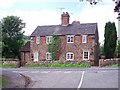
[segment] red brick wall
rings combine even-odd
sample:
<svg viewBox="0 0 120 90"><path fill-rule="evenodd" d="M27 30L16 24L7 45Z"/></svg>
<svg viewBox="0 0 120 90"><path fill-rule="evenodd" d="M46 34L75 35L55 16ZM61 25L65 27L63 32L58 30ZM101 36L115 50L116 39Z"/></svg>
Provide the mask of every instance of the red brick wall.
<svg viewBox="0 0 120 90"><path fill-rule="evenodd" d="M25 65L27 62L31 61L31 56L30 52L21 52L21 65Z"/></svg>
<svg viewBox="0 0 120 90"><path fill-rule="evenodd" d="M83 50L88 50L90 53L90 58L88 59L93 60L94 60L94 54L91 52L94 52L94 47L93 49L92 44L94 40L94 39L91 38L91 36L86 37L88 38L88 39L86 44L83 44L82 41L82 36L78 35L79 36L75 36L74 39L74 43L67 43L66 37L65 36L61 36L61 42L62 40L61 45L61 49L60 49L62 53L61 54L59 58L61 60L65 60L66 58L66 53L69 52L73 52L74 54L74 60L79 61L83 60Z"/></svg>
<svg viewBox="0 0 120 90"><path fill-rule="evenodd" d="M34 41L31 42L31 53L34 54L34 52L38 51L39 57L38 58L39 60L45 60L46 59L46 53L48 49L47 50L46 37L43 37L44 36L40 37L40 44L36 44L36 42ZM35 37L34 38L35 38ZM34 40L35 40L35 39Z"/></svg>
<svg viewBox="0 0 120 90"><path fill-rule="evenodd" d="M65 26L69 24L69 17L67 16L65 16L60 19L62 19L61 22L62 25Z"/></svg>
<svg viewBox="0 0 120 90"><path fill-rule="evenodd" d="M94 37L93 39L94 35L91 35L87 36L88 39L86 44L83 44L82 41L82 36L80 35L78 35L74 37L74 43L67 43L67 36L60 36L61 40L60 47L60 51L58 57L59 55L59 60L64 60L62 61L66 60L66 53L69 52L73 52L74 54L74 60L79 61L83 60L83 50L89 50L90 54L90 58L88 59L93 60L94 60L94 50L93 45ZM46 58L46 53L48 50L46 42L46 37L42 36L41 38L40 36L40 44L37 45L36 42L31 42L31 53L36 52L34 51L38 51L39 55L39 60L45 60Z"/></svg>

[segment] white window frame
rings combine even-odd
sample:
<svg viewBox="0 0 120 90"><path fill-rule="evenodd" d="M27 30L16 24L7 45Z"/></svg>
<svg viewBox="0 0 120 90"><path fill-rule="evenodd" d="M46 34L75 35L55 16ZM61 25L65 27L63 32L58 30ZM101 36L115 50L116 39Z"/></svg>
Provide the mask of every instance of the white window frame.
<svg viewBox="0 0 120 90"><path fill-rule="evenodd" d="M67 39L67 43L74 43L74 35L67 35ZM68 41L69 37L70 39L70 41ZM72 39L73 37L73 41Z"/></svg>
<svg viewBox="0 0 120 90"><path fill-rule="evenodd" d="M87 35L82 35L82 43L87 43Z"/></svg>
<svg viewBox="0 0 120 90"><path fill-rule="evenodd" d="M40 44L40 36L36 36L36 44Z"/></svg>
<svg viewBox="0 0 120 90"><path fill-rule="evenodd" d="M52 36L46 36L46 44L51 44L52 42Z"/></svg>
<svg viewBox="0 0 120 90"><path fill-rule="evenodd" d="M35 51L33 55L35 56L33 56L34 58L34 62L38 62L38 51L36 51L36 53Z"/></svg>
<svg viewBox="0 0 120 90"><path fill-rule="evenodd" d="M83 60L89 60L89 51L88 50L84 50L83 53ZM88 58L85 58L85 54L84 56L85 52L88 52Z"/></svg>
<svg viewBox="0 0 120 90"><path fill-rule="evenodd" d="M46 53L46 60L52 60L52 56L51 53L47 52ZM50 55L50 58L47 56Z"/></svg>
<svg viewBox="0 0 120 90"><path fill-rule="evenodd" d="M66 53L66 60L74 60L74 53L73 52L70 52ZM69 56L68 55L71 55L72 53L73 57L72 59L67 57ZM72 56L70 56L70 57L71 57Z"/></svg>

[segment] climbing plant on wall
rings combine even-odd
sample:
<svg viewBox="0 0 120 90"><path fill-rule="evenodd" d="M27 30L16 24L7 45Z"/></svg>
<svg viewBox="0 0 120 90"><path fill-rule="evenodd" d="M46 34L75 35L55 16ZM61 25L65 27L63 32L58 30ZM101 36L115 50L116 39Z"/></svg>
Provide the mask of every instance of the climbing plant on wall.
<svg viewBox="0 0 120 90"><path fill-rule="evenodd" d="M52 42L52 43L48 45L48 50L51 54L52 56L52 60L57 60L58 59L58 55L60 46L60 37L56 35L53 35Z"/></svg>

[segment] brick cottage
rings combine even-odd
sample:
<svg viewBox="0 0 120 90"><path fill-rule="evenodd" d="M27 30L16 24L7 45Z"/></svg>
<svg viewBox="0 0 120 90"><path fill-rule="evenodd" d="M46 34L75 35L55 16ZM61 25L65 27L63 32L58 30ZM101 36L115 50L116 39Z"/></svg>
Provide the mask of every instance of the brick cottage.
<svg viewBox="0 0 120 90"><path fill-rule="evenodd" d="M61 25L56 25L42 26L38 26L33 32L30 37L31 37L29 44L30 44L30 48L28 52L23 51L26 50L23 46L24 50L22 48L21 57L22 61L26 61L27 63L34 62L47 61L52 60L51 55L52 54L48 52L48 43L49 45L52 41L52 36L54 35L58 35L60 38L61 39L60 48L58 59L60 61L76 61L80 62L84 61L86 62L90 62L90 64L94 65L98 65L99 59L99 46L98 39L99 41L98 30L97 23L83 23L83 24L78 21L73 21L73 23L71 24L69 24L69 19L70 17L68 12L63 12L63 14L61 16ZM28 53L29 51L29 55Z"/></svg>

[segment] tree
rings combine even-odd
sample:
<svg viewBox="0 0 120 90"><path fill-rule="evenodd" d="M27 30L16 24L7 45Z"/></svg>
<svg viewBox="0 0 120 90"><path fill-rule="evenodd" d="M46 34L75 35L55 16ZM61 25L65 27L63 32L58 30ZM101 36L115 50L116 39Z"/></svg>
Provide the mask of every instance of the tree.
<svg viewBox="0 0 120 90"><path fill-rule="evenodd" d="M120 41L118 41L116 48L116 55L119 59L120 57Z"/></svg>
<svg viewBox="0 0 120 90"><path fill-rule="evenodd" d="M60 50L59 49L60 44L60 40L59 36L55 35L53 35L52 43L48 45L48 50L52 55L52 60L57 60L58 58L58 54Z"/></svg>
<svg viewBox="0 0 120 90"><path fill-rule="evenodd" d="M114 12L120 12L119 7L120 9L120 0L111 0L114 1L116 5L115 4ZM84 1L88 2L92 5L95 5L100 1L102 2L102 0L78 0L81 2Z"/></svg>
<svg viewBox="0 0 120 90"><path fill-rule="evenodd" d="M104 46L104 53L106 58L113 58L114 56L116 46L117 38L117 34L116 27L114 21L113 23L109 22L107 24L106 22L105 29L104 39L105 37Z"/></svg>
<svg viewBox="0 0 120 90"><path fill-rule="evenodd" d="M104 45L102 45L104 44L100 45L100 56L104 55Z"/></svg>
<svg viewBox="0 0 120 90"><path fill-rule="evenodd" d="M23 36L24 31L21 30L25 27L25 23L22 22L24 21L19 18L21 17L13 16L6 16L8 17L4 17L1 21L2 36L2 41L3 45L2 50L3 56L7 58L16 58L16 57L20 59L20 53L19 51L21 47L24 43Z"/></svg>
<svg viewBox="0 0 120 90"><path fill-rule="evenodd" d="M116 3L114 10L116 12L120 12L120 0L116 0L115 5Z"/></svg>
<svg viewBox="0 0 120 90"><path fill-rule="evenodd" d="M2 33L1 24L1 20L0 23L0 60L1 62L2 54Z"/></svg>

